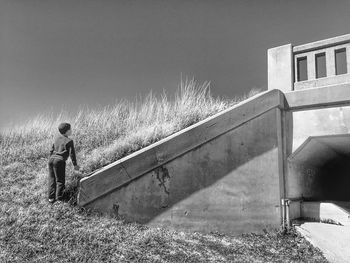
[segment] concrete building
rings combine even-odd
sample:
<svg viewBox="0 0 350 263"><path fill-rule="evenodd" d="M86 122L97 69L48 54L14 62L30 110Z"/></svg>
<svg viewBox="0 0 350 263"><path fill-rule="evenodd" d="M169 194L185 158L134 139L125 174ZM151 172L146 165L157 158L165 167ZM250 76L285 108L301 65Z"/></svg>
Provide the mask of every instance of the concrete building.
<svg viewBox="0 0 350 263"><path fill-rule="evenodd" d="M350 154L350 79L350 34L299 46L289 44L268 50L268 90L254 96L230 108L111 164L80 181L78 203L82 206L94 208L107 213L114 213L127 220L153 225L207 232L214 231L233 233L254 232L290 224L291 220L302 217L337 221L342 224L348 224L350 193L347 189L350 185L350 162L346 161Z"/></svg>

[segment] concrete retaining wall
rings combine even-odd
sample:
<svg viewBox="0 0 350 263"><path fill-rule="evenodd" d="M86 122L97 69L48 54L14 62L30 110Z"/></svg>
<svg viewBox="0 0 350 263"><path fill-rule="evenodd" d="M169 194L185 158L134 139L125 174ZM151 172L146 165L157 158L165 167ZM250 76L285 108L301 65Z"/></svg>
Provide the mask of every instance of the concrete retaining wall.
<svg viewBox="0 0 350 263"><path fill-rule="evenodd" d="M129 184L118 189L88 205L103 211L117 213L129 220L139 222L206 232L217 231L228 233L241 233L247 231L256 231L268 226L278 226L280 222L279 216L280 212L279 205L280 195L279 186L277 136L276 121L276 109L271 110L239 127L220 136L155 169Z"/></svg>
<svg viewBox="0 0 350 263"><path fill-rule="evenodd" d="M79 204L94 208L107 213L114 213L128 220L138 222L206 232L213 231L232 233L241 233L247 231L260 231L265 227L277 227L280 223L280 183L279 150L278 143L282 141L280 128L281 118L280 110L283 106L283 94L276 89L255 96L219 114L114 163L81 181L78 200Z"/></svg>

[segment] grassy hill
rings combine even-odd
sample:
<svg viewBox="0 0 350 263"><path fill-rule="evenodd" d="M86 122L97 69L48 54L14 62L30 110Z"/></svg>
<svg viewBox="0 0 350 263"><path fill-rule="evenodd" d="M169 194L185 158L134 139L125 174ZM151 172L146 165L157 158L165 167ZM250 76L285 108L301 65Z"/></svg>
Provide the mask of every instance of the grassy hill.
<svg viewBox="0 0 350 263"><path fill-rule="evenodd" d="M121 101L113 106L96 110L82 109L75 117L63 112L55 116L53 114L41 115L20 126L9 129L0 134L0 262L209 262L326 262L321 253L293 231L284 235L278 230L259 235L249 234L236 237L215 233L207 234L182 232L127 223L110 216L103 216L94 211L90 211L77 207L75 203L76 186L79 176L73 174L72 165L67 165L67 202L50 205L47 201L47 167L48 153L59 123L68 120L72 125L78 160L83 174L87 174L186 127L233 105L245 98L229 100L211 97L208 82L198 86L193 80L181 84L174 98L168 99L165 94L160 97L149 94L144 100L133 102ZM247 97L257 93L253 90Z"/></svg>

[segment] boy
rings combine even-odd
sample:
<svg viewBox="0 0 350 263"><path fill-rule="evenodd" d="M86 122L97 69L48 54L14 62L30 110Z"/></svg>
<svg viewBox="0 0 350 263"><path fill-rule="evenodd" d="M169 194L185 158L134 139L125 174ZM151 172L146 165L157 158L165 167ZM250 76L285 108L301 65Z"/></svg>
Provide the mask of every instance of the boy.
<svg viewBox="0 0 350 263"><path fill-rule="evenodd" d="M77 164L74 146L73 140L67 137L72 134L71 125L68 123L61 123L58 127L60 134L56 138L54 142L50 151L49 164L49 202L53 204L56 200L61 202L63 199L63 193L65 186L65 173L66 161L69 155L76 171L80 169Z"/></svg>

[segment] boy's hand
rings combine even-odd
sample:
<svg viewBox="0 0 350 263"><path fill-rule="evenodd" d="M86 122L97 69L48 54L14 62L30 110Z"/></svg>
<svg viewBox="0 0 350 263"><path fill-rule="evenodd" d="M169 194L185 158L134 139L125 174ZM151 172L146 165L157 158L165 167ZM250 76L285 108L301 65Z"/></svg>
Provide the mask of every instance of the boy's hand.
<svg viewBox="0 0 350 263"><path fill-rule="evenodd" d="M74 170L79 171L80 170L80 166L79 165L75 165L74 168Z"/></svg>

